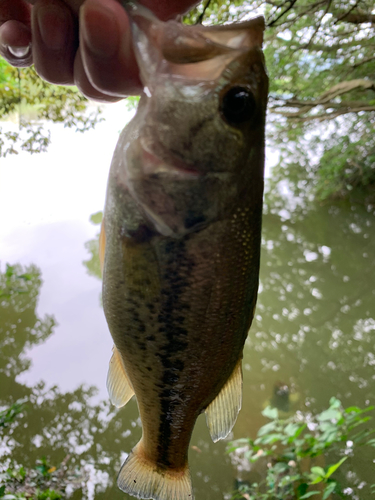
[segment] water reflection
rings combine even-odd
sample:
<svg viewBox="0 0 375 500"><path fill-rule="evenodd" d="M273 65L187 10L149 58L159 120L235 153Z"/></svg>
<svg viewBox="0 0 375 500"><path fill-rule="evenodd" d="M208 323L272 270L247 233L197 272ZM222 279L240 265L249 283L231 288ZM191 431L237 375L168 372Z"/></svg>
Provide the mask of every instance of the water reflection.
<svg viewBox="0 0 375 500"><path fill-rule="evenodd" d="M362 407L375 401L375 257L374 214L361 207L338 203L330 207L321 206L311 210L276 213L267 210L264 217L261 286L255 320L246 344L244 360L244 394L243 407L232 437L254 436L264 421L261 412L269 403L278 406L286 415L298 410L319 411L326 407L332 394L339 397L345 406L354 404ZM4 293L0 298L0 405L7 405L24 396L29 400L28 413L15 423L11 437L1 447L18 462L31 466L44 454L53 464L62 461L67 453L73 452L76 465L87 468L91 476L91 491L95 486L95 498L129 498L117 490L114 480L124 455L138 442L141 432L136 404L132 400L123 411L114 410L106 400L96 404L92 398L95 389L84 386L68 393L42 383L30 388L17 381L17 376L28 371L30 361L27 356L30 348L45 341L56 333L54 317L47 315L40 318L35 310L42 283L40 270L34 266L22 268L17 265L13 267L16 276L27 275L29 279L15 282L22 293ZM193 436L190 458L196 498L208 500L222 498L235 487L235 480L252 481L262 472L245 468L241 473L225 454L225 443L213 444L210 440L204 419L199 417ZM368 490L359 486L373 482L373 453L367 451L343 464L339 474L347 476L345 482L354 489L353 498L369 498ZM85 244L89 254L84 264L90 275L99 277L97 237ZM5 269L0 277L1 289L6 289Z"/></svg>
<svg viewBox="0 0 375 500"><path fill-rule="evenodd" d="M1 404L12 404L15 399L20 399L26 395L26 388L16 382L16 377L30 367L30 360L24 356L24 352L32 346L42 343L52 334L55 323L53 316L38 317L35 310L42 282L40 269L32 265L24 269L19 265L12 266L7 265L6 270L0 274L0 372Z"/></svg>
<svg viewBox="0 0 375 500"><path fill-rule="evenodd" d="M15 377L30 367L30 360L25 354L31 346L39 344L53 334L55 323L53 316L39 318L36 313L36 307L42 282L40 270L35 266L29 266L24 269L19 265L15 265L0 274L1 301L0 306L1 329L0 382L0 406L8 406L21 397L27 399L27 411L12 426L1 443L0 451L2 464L6 466L10 460L28 467L34 466L38 458L45 456L52 463L57 465L69 454L73 455L69 464L89 471L91 487L96 484L95 499L110 494L114 498L124 498L113 485L114 470L120 466L120 459L124 449L129 449L136 444L140 433L137 408L134 402L128 405L126 422L106 401L94 405L90 401L96 390L92 387L80 387L71 392L63 393L56 386L49 389L43 381L31 388L17 382Z"/></svg>
<svg viewBox="0 0 375 500"><path fill-rule="evenodd" d="M99 236L100 232L98 231L95 237L85 243L85 247L91 257L87 260L83 261L83 264L86 268L89 275L97 278L101 280L101 272L99 256ZM103 212L101 211L91 215L90 221L93 225L98 226L101 224L103 216Z"/></svg>
<svg viewBox="0 0 375 500"><path fill-rule="evenodd" d="M273 371L293 378L302 384L305 396L319 407L326 404L328 394L338 394L343 401L363 405L367 399L375 397L375 388L373 366L375 343L374 297L375 293L375 239L369 235L374 233L374 219L372 214L358 208L354 211L343 204L329 208L321 207L297 221L283 221L271 214L264 217L261 287L255 321L248 342L249 348L261 355L251 360L252 370L258 373Z"/></svg>
<svg viewBox="0 0 375 500"><path fill-rule="evenodd" d="M269 211L264 217L261 285L255 319L247 343L245 358L245 409L235 429L235 436L255 435L257 425L262 424L257 416L266 402L273 402L275 388L280 382L288 386L294 396L293 409L323 410L332 394L338 396L346 407L355 404L363 407L375 401L375 377L374 364L375 342L375 257L374 214L363 207L337 203L331 207L321 206L311 210L296 210L289 219L284 212L280 216ZM368 451L359 460L344 464L342 473L352 474L350 482L367 484L373 482L373 464L374 454ZM369 491L363 490L358 498L367 498Z"/></svg>

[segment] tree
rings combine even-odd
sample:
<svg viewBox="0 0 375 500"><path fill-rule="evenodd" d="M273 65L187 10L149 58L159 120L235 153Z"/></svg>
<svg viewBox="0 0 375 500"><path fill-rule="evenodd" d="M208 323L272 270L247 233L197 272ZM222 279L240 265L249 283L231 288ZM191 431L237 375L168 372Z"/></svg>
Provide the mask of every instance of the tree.
<svg viewBox="0 0 375 500"><path fill-rule="evenodd" d="M212 0L207 7L204 19L208 22L242 20L260 12L266 16L265 53L270 79L269 120L269 134L271 141L282 152L278 173L281 179L292 170L303 168L310 185L322 200L332 195L344 197L355 190L375 197L375 0L262 0L235 2ZM202 5L189 17L192 22L198 20L203 11Z"/></svg>
<svg viewBox="0 0 375 500"><path fill-rule="evenodd" d="M32 68L17 69L12 67L0 58L0 120L8 119L18 114L18 130L11 128L0 127L0 157L10 154L16 154L21 150L27 151L31 154L46 151L50 142L50 134L46 125L50 122L61 122L66 127L75 127L77 131L83 132L95 126L100 120L100 108L96 108L95 111L88 112L88 102L75 87L67 87L51 85L41 79Z"/></svg>
<svg viewBox="0 0 375 500"><path fill-rule="evenodd" d="M300 190L302 184L319 198L340 197L362 198L366 203L375 201L375 0L205 0L184 19L187 23L203 22L207 24L240 21L261 13L266 16L265 53L270 79L269 120L269 140L281 152L280 163L272 175L276 179L290 180L290 188ZM68 126L75 126L80 130L85 130L95 124L99 116L87 114L85 101L75 88L56 87L42 82L31 69L17 71L0 61L0 94L2 98L0 117L8 116L20 107L35 106L38 122L31 127L20 120L22 130L18 132L0 132L0 155L17 152L17 147L32 152L45 150L50 139L38 120L62 121ZM299 184L294 183L297 176Z"/></svg>

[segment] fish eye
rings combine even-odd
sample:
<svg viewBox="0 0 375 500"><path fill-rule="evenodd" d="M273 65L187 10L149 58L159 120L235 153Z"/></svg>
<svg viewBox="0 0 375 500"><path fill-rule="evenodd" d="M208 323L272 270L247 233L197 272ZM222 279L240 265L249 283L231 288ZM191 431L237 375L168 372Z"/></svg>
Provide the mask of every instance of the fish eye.
<svg viewBox="0 0 375 500"><path fill-rule="evenodd" d="M243 123L250 120L254 113L256 105L253 93L247 88L239 86L235 86L227 91L222 99L221 108L221 113L228 122L235 125Z"/></svg>

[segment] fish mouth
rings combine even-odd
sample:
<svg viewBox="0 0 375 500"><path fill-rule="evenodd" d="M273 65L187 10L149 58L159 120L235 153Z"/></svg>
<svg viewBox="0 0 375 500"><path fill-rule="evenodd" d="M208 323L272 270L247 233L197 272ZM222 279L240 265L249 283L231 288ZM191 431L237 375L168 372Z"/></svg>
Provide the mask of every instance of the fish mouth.
<svg viewBox="0 0 375 500"><path fill-rule="evenodd" d="M167 174L171 175L177 179L185 180L201 178L203 174L193 167L169 152L164 151L161 145L157 145L152 149L141 142L140 146L141 152L141 159L143 167L143 173L149 176L157 174ZM154 152L156 148L158 152Z"/></svg>

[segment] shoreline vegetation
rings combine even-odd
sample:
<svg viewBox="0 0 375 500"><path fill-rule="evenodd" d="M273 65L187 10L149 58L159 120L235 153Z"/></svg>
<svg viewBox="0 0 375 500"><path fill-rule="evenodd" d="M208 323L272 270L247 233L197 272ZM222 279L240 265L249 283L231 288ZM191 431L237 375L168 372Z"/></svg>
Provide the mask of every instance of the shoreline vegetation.
<svg viewBox="0 0 375 500"><path fill-rule="evenodd" d="M339 400L332 396L328 409L316 414L298 411L290 417L270 405L262 413L270 421L260 428L255 439L244 438L228 443L227 453L256 466L257 470L261 470L263 478L260 482L242 482L236 491L231 492L231 500L273 500L277 499L288 500L351 498L350 490L345 483L345 475L337 476L340 468L350 468L350 461L353 460L358 449L364 447L375 447L375 429L367 427L374 412L373 406L362 409L356 406L344 408ZM59 464L44 456L38 459L32 468L12 461L11 445L9 452L2 455L3 463L0 467L0 500L30 499L35 500L60 500L91 497L87 492L90 475L86 469L71 465L72 454L68 454ZM8 442L18 418L28 414L27 399L16 402L0 412L0 437L3 443ZM375 483L370 488L375 494Z"/></svg>

